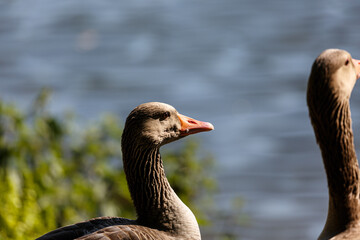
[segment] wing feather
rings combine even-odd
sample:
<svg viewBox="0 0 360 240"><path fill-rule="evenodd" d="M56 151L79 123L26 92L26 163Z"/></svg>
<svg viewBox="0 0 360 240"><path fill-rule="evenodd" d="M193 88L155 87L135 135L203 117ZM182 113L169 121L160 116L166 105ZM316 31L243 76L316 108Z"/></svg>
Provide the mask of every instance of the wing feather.
<svg viewBox="0 0 360 240"><path fill-rule="evenodd" d="M175 239L167 234L159 230L146 227L139 225L117 225L113 226L110 226L90 234L80 237L75 240L164 240Z"/></svg>
<svg viewBox="0 0 360 240"><path fill-rule="evenodd" d="M101 217L95 218L90 220L59 228L48 233L36 239L38 240L72 240L107 227L115 225L134 224L136 221L123 218L111 217Z"/></svg>

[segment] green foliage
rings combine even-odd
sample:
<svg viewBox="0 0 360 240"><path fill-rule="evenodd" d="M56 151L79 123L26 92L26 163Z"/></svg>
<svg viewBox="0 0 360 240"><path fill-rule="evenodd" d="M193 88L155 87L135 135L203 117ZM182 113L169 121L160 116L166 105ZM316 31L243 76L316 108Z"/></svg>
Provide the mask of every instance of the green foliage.
<svg viewBox="0 0 360 240"><path fill-rule="evenodd" d="M79 123L73 116L57 117L46 111L46 103L49 92L45 90L37 98L30 113L25 113L19 110L16 106L0 101L0 239L33 239L45 233L58 227L99 216L119 216L131 218L135 218L134 210L128 190L124 173L122 169L120 142L122 131L117 118L111 115L104 116L97 122L87 125ZM187 142L181 151L164 153L165 164L168 178L175 190L185 202L198 214L205 218L195 203L206 197L205 192L211 195L215 185L214 181L207 176L212 165L209 157L197 158L198 145L193 142Z"/></svg>

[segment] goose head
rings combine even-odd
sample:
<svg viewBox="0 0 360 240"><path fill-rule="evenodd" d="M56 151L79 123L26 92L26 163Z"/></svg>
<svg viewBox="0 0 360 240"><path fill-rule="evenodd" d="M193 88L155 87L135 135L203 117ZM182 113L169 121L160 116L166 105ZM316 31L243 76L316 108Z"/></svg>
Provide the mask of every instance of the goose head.
<svg viewBox="0 0 360 240"><path fill-rule="evenodd" d="M331 94L339 99L349 99L357 79L360 77L360 61L352 58L350 54L346 51L338 49L327 49L318 56L313 64L311 74L309 80L308 91L315 91L311 94L322 94L324 90L325 92L330 91Z"/></svg>
<svg viewBox="0 0 360 240"><path fill-rule="evenodd" d="M131 112L127 118L123 134L143 144L155 146L161 146L189 135L205 131L209 131L215 129L211 123L199 121L178 113L176 109L168 104L157 102L150 102L139 105Z"/></svg>

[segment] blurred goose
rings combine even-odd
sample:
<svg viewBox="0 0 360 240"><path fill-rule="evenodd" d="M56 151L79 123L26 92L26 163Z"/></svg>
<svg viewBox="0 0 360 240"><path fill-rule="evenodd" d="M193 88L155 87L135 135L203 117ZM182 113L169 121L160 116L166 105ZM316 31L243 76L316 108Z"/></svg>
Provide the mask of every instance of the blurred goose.
<svg viewBox="0 0 360 240"><path fill-rule="evenodd" d="M133 110L127 118L122 138L123 163L128 185L137 214L137 220L131 220L122 218L106 217L98 218L57 229L42 236L37 240L58 240L75 239L88 240L153 239L201 239L200 232L196 219L191 211L179 198L171 187L165 175L163 164L159 150L161 146L189 135L214 129L212 124L193 119L180 114L170 105L157 102L152 102L139 105Z"/></svg>
<svg viewBox="0 0 360 240"><path fill-rule="evenodd" d="M353 59L349 53L343 50L335 49L328 49L319 55L313 64L308 83L307 94L307 102L311 121L315 134L317 142L321 150L324 165L327 177L329 196L328 216L323 230L318 239L331 239L335 240L344 239L360 239L360 184L359 179L360 173L354 145L349 99L356 81L360 76L360 61Z"/></svg>

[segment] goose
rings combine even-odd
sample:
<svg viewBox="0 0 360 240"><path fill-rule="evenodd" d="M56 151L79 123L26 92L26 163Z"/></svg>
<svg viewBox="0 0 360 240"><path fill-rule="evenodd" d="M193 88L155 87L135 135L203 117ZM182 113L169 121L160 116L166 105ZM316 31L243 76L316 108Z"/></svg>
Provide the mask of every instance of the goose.
<svg viewBox="0 0 360 240"><path fill-rule="evenodd" d="M319 55L313 63L311 72L309 77L307 91L307 102L309 114L317 142L320 148L327 178L329 198L327 219L324 227L318 239L321 240L330 239L334 240L347 239L360 239L360 182L359 178L360 174L358 162L355 151L350 108L350 97L356 81L360 76L360 61L352 58L350 54L346 51L338 49L327 49Z"/></svg>
<svg viewBox="0 0 360 240"><path fill-rule="evenodd" d="M64 240L69 239L90 240L151 239L187 239L196 240L201 239L200 231L195 217L191 211L180 199L171 187L165 175L163 164L159 150L161 146L189 135L215 129L211 123L199 121L178 113L175 108L167 104L158 102L149 102L137 106L129 115L126 120L121 143L123 155L123 165L129 189L137 214L137 220L114 217L101 217L60 228L50 232L38 238L38 240Z"/></svg>

